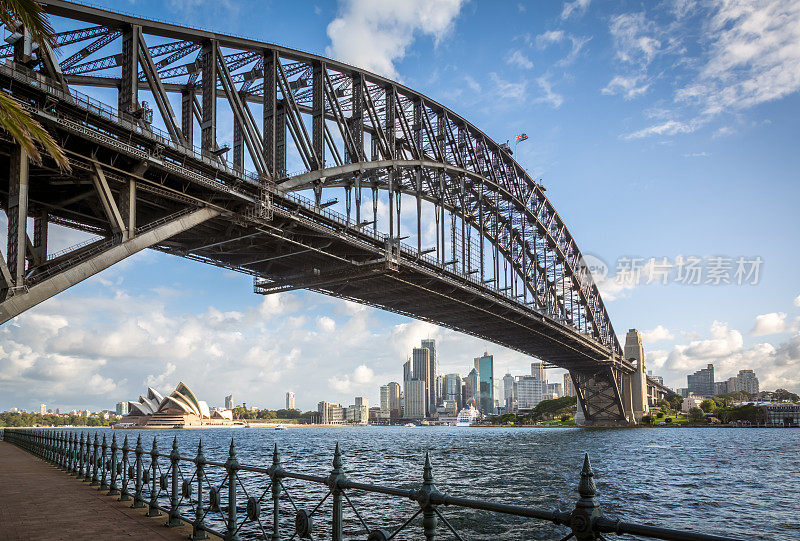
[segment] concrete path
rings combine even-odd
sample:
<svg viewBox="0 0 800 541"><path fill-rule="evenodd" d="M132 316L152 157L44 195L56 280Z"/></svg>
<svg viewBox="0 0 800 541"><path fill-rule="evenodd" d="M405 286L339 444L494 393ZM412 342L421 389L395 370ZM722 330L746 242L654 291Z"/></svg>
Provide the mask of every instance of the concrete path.
<svg viewBox="0 0 800 541"><path fill-rule="evenodd" d="M104 540L127 539L168 540L186 539L191 532L191 527L168 528L164 526L166 516L147 518L144 509L130 509L130 502L117 502L118 496L105 496L106 490L100 491L9 443L0 440L0 541L82 539Z"/></svg>

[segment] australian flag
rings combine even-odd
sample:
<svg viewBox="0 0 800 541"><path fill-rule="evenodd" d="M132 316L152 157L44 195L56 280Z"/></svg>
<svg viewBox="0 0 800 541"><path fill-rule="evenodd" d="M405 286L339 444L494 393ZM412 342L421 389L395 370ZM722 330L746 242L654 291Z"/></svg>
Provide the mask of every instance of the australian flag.
<svg viewBox="0 0 800 541"><path fill-rule="evenodd" d="M516 135L515 138L515 142L517 143L525 140L529 138L528 137L527 134L523 133L524 134Z"/></svg>

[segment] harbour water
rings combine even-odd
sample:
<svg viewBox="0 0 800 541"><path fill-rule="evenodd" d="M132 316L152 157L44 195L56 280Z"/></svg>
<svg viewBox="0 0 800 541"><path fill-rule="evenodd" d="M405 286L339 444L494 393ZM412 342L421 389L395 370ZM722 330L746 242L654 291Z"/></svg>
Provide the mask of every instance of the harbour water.
<svg viewBox="0 0 800 541"><path fill-rule="evenodd" d="M225 461L232 436L235 440L239 463L267 468L271 463L273 446L277 443L284 469L322 476L329 474L335 442L341 445L346 473L351 480L393 487L414 488L420 485L425 452L429 452L437 489L452 495L543 508L569 510L574 504L583 454L588 452L594 468L599 500L605 513L628 521L762 540L800 539L800 461L800 430L784 429L677 428L620 430L557 428L351 427L344 428L232 429L142 431L144 450L149 451L156 436L160 452L168 454L173 436L177 435L182 456L194 457L200 437L208 460ZM441 512L466 539L560 539L568 530L540 522L445 507ZM398 526L418 508L413 502L354 492L350 498L371 528ZM326 493L323 487L288 479L284 483L297 507L312 509ZM259 496L267 488L268 478L247 474L242 477L250 493ZM315 539L330 538L325 526L328 510L321 508L319 518L315 515ZM346 532L363 539L355 514L348 507ZM288 527L294 514L291 501L284 495L285 518ZM127 435L133 444L139 431L117 430L117 438ZM403 539L422 539L421 528L409 532ZM225 472L210 467L211 482ZM263 502L264 516L269 517L269 492ZM255 533L257 525L249 524L241 531ZM440 522L441 539L451 538ZM184 471L191 477L191 464L184 464ZM243 515L247 499L240 499Z"/></svg>

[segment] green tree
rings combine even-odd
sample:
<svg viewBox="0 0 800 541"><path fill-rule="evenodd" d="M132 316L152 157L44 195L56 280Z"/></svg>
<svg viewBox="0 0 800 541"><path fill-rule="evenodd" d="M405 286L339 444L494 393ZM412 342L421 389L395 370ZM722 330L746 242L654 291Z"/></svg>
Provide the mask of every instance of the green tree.
<svg viewBox="0 0 800 541"><path fill-rule="evenodd" d="M641 419L642 424L651 425L653 424L654 420L652 416L650 415L644 415Z"/></svg>
<svg viewBox="0 0 800 541"><path fill-rule="evenodd" d="M698 407L693 407L689 410L689 414L688 416L690 421L694 423L699 423L705 421L705 415L702 409Z"/></svg>
<svg viewBox="0 0 800 541"><path fill-rule="evenodd" d="M702 401L700 405L700 408L703 412L708 413L714 412L718 409L718 405L714 399L709 398Z"/></svg>
<svg viewBox="0 0 800 541"><path fill-rule="evenodd" d="M797 394L789 392L788 390L781 388L776 390L773 394L773 399L779 401L787 401L796 402L800 401L800 396L799 398Z"/></svg>
<svg viewBox="0 0 800 541"><path fill-rule="evenodd" d="M34 163L41 163L41 156L37 147L37 143L43 147L62 170L70 170L69 162L63 150L46 130L35 120L6 92L0 90L0 128L4 129L24 150ZM53 30L46 14L39 3L33 0L0 0L0 21L9 28L15 29L22 25L37 43L51 47Z"/></svg>

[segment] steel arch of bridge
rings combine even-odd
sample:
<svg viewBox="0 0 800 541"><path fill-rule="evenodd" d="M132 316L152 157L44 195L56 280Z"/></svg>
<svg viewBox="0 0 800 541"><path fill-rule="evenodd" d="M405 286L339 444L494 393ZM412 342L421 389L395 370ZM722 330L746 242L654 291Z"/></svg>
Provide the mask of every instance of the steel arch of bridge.
<svg viewBox="0 0 800 541"><path fill-rule="evenodd" d="M124 15L63 0L42 1L49 14L90 25L55 35L55 52L46 47L27 54L17 44L0 48L0 55L39 71L67 91L75 85L118 89L118 119L143 132L156 132L139 95L143 91L152 96L169 147L195 154L226 174L231 172L261 189L249 197L261 217L272 201L306 189L313 197L313 208L319 213L332 203L327 194L343 194L348 235L371 228L377 238L379 196L387 198L388 218L387 255L416 253L417 262L431 254L439 270L505 298L521 309L539 314L597 345L593 360L612 359L600 378L611 395L620 395L620 373L630 372L597 287L585 267L579 248L542 188L513 158L512 154L462 117L433 100L391 80L330 59L271 44ZM229 162L216 137L219 103L229 109L234 121L232 158ZM416 208L416 247L402 245L401 208L411 200ZM434 209L436 248L422 246L422 203ZM232 266L255 275L263 291L281 282L244 263ZM371 193L373 216L362 216L365 191ZM287 163L294 158L303 170L288 173ZM320 282L303 285L331 294ZM199 149L195 149L195 128L199 128ZM261 119L257 123L253 108L261 108ZM344 292L341 296L365 301ZM405 308L396 311L418 316Z"/></svg>

